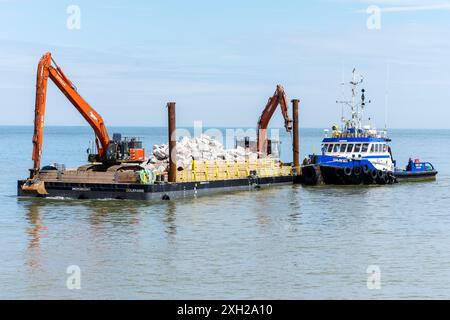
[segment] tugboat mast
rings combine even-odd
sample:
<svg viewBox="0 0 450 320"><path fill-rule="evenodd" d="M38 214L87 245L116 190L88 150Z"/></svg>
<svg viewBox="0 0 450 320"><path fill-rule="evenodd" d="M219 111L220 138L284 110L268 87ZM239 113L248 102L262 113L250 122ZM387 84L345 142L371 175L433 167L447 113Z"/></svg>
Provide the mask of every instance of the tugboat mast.
<svg viewBox="0 0 450 320"><path fill-rule="evenodd" d="M357 79L356 69L354 68L352 72L352 81L349 82L352 86L352 94L351 109L352 119L350 124L350 128L352 128L357 129L355 130L361 129L362 115L362 109L360 112L359 108L359 104L356 101L357 90L357 86L363 82L363 77L359 75L359 79Z"/></svg>
<svg viewBox="0 0 450 320"><path fill-rule="evenodd" d="M347 120L343 115L341 120L343 129L345 132L350 133L357 138L364 131L362 126L364 109L366 104L365 99L365 90L361 88L361 102L357 102L358 87L363 81L363 76L356 73L355 67L352 72L352 79L349 83L351 86L352 96L350 101L337 101L337 103L344 104L350 107L351 115L351 119Z"/></svg>

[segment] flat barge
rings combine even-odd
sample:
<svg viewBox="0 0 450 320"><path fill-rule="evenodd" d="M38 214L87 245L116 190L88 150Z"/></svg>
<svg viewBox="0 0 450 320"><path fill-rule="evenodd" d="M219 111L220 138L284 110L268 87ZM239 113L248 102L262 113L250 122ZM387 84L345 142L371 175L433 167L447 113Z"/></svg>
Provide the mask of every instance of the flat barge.
<svg viewBox="0 0 450 320"><path fill-rule="evenodd" d="M153 146L152 156L147 158L140 137L122 137L121 133L115 133L110 137L102 117L82 98L75 86L56 63L51 54L47 52L40 59L37 72L32 161L34 166L30 171L30 178L17 181L17 196L44 197L59 197L81 199L121 199L144 200L167 200L234 190L250 190L285 184L292 184L299 168L298 119L298 99L292 100L293 108L293 121L288 116L288 102L283 87L278 84L274 95L270 98L259 119L257 133L257 148L253 151L250 145L250 137L245 137L243 153L236 147L235 152L227 153L217 141L203 141L194 146L191 140L179 145L180 151L178 155L175 109L176 102L167 102L168 118L168 145L164 148ZM53 165L41 167L47 85L49 79L56 85L92 128L95 134L95 140L87 150L89 164L73 169L66 170L64 166ZM272 140L267 138L267 128L274 111L280 105L285 121L286 130L293 133L293 163L285 165L272 151Z"/></svg>
<svg viewBox="0 0 450 320"><path fill-rule="evenodd" d="M167 200L207 195L214 193L240 190L249 191L281 185L294 183L292 165L283 163L275 159L254 159L256 160L232 161L223 160L209 161L199 161L193 160L191 166L187 168L179 167L175 173L173 183L168 178L167 173L156 175L150 170L144 169L140 166L125 164L110 167L105 171L98 171L103 164L89 164L73 169L67 169L63 167L47 166L42 169L31 179L17 181L17 192L19 196L34 197L56 197L76 199L119 199L142 200Z"/></svg>
<svg viewBox="0 0 450 320"><path fill-rule="evenodd" d="M293 177L289 175L284 176L262 177L253 176L247 178L191 182L169 183L164 182L147 185L132 183L92 183L70 182L45 182L45 189L47 194L40 194L34 191L26 190L22 188L27 180L19 180L17 184L17 191L19 196L36 197L59 197L75 199L119 199L142 200L167 200L184 198L202 196L220 192L235 191L249 191L281 185L288 185L293 183Z"/></svg>

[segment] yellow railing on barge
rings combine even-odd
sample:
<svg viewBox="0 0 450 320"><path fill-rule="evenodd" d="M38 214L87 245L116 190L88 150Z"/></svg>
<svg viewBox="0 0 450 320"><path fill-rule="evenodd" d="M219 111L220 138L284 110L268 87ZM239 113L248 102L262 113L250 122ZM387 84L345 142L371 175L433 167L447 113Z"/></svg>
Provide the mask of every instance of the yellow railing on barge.
<svg viewBox="0 0 450 320"><path fill-rule="evenodd" d="M177 182L209 181L216 180L243 179L248 177L251 173L255 173L258 177L281 176L292 175L292 166L285 165L281 162L273 159L258 159L256 160L247 160L235 161L223 160L201 161L193 160L190 166L186 168L179 167L177 171Z"/></svg>
<svg viewBox="0 0 450 320"><path fill-rule="evenodd" d="M253 173L260 177L279 176L286 176L292 174L292 167L274 159L259 159L257 160L247 160L235 161L217 160L207 161L193 160L190 166L186 168L178 168L177 173L177 182L197 182L218 180L245 179ZM142 171L115 171L100 172L72 169L60 171L56 170L44 170L39 173L39 179L46 182L89 183L131 183L152 184L157 177L157 173L153 176L152 171L148 171L152 177L150 182L147 178L143 179ZM167 182L167 173L165 172L158 178Z"/></svg>

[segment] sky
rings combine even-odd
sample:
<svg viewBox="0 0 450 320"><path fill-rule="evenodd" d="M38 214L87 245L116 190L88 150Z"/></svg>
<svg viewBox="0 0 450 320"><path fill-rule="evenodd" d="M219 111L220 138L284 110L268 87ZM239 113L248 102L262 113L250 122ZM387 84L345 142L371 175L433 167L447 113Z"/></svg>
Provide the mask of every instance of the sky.
<svg viewBox="0 0 450 320"><path fill-rule="evenodd" d="M254 127L266 103L278 84L283 84L289 99L300 98L300 127L325 128L339 122L342 107L335 102L349 95L349 88L341 85L343 79L348 82L354 67L363 75L367 98L371 100L366 114L377 127L402 128L450 128L450 1L386 0L359 0L271 1L263 0L229 1L168 1L0 0L0 125L33 125L36 67L41 56L49 50L58 64L77 87L84 99L101 114L107 126L167 126L166 102L177 101L177 126L192 126L197 119L210 127ZM83 119L53 84L49 82L46 115L46 125L86 125ZM277 111L271 126L282 126L281 112ZM381 10L374 21L373 12L366 12L372 5ZM79 10L79 19L74 20L73 5ZM374 29L372 21L379 22Z"/></svg>

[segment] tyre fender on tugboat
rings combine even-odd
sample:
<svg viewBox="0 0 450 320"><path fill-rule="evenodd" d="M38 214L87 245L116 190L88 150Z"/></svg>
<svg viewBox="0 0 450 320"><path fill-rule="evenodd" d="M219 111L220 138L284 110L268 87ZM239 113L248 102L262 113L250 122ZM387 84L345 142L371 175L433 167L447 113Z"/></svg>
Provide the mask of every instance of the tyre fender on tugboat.
<svg viewBox="0 0 450 320"><path fill-rule="evenodd" d="M351 167L345 167L344 170L344 174L348 176L350 176L352 174L353 170Z"/></svg>
<svg viewBox="0 0 450 320"><path fill-rule="evenodd" d="M362 167L362 169L365 174L368 174L370 171L369 165L367 164L363 164Z"/></svg>
<svg viewBox="0 0 450 320"><path fill-rule="evenodd" d="M370 173L371 178L374 180L378 177L378 172L375 168L374 170L371 170Z"/></svg>
<svg viewBox="0 0 450 320"><path fill-rule="evenodd" d="M386 172L380 170L379 172L378 170L378 183L381 184L385 184L389 181L388 180Z"/></svg>
<svg viewBox="0 0 450 320"><path fill-rule="evenodd" d="M389 184L393 184L398 182L395 176L392 172L389 172L388 175L388 182Z"/></svg>

